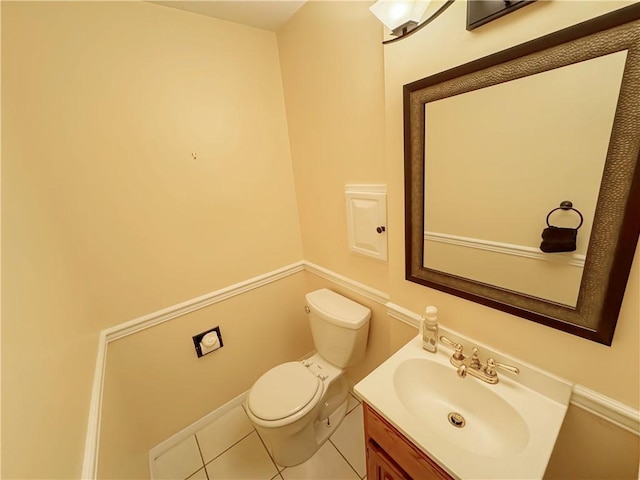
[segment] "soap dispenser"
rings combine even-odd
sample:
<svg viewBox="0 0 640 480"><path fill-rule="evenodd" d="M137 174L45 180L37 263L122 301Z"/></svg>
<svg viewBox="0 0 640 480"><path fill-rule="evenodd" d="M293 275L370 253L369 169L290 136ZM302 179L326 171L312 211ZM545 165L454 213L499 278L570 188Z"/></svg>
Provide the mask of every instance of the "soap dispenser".
<svg viewBox="0 0 640 480"><path fill-rule="evenodd" d="M438 339L437 307L433 306L427 306L425 310L425 315L422 321L422 329L423 349L433 353L437 353Z"/></svg>

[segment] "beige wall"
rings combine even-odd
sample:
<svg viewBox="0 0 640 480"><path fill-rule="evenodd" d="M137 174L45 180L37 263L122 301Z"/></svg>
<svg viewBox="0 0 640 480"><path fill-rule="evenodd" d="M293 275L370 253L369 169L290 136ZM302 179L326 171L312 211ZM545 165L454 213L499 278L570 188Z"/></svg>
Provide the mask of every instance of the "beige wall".
<svg viewBox="0 0 640 480"><path fill-rule="evenodd" d="M639 381L640 377L640 265L637 252L612 347L607 347L408 282L404 278L404 234L402 112L402 85L621 7L629 2L539 2L472 32L465 31L466 2L458 1L429 26L407 39L383 47L379 44L381 32L370 32L366 3L312 3L304 6L279 35L281 58L303 237L305 258L344 275L389 292L391 301L418 313L428 304L438 305L442 323L484 343L636 408L640 405ZM369 180L374 167L360 162L359 157L338 164L317 152L317 147L339 149L340 145L322 145L321 138L334 139L331 133L343 125L342 117L353 114L350 102L334 105L335 94L354 85L358 91L374 92L369 97L369 104L385 101L386 147L377 132L378 117L363 118L349 131L369 148L386 148L386 161L381 182L388 185L390 259L386 266L369 261L367 269L354 265L344 246L344 236L335 214L341 207L337 199L341 183ZM569 478L576 465L602 472L616 472L617 458L594 457L588 450L574 451L555 464L554 474ZM563 435L573 439L585 435L595 439L599 434L593 415L579 416L579 429L572 421L563 428ZM388 318L390 351L411 335L407 326ZM381 49L371 56L350 50L351 37L356 33L367 49ZM336 186L322 202L315 201L308 189L317 189L326 184ZM376 78L379 55L385 56L384 95ZM316 111L326 112L330 106L334 124L317 123ZM625 465L638 465L638 452L623 452ZM374 268L388 275L388 290L369 271ZM338 33L331 29L347 18L352 23ZM353 64L349 77L334 65ZM297 71L290 65L303 60L305 68ZM624 431L614 428L618 435L627 435Z"/></svg>
<svg viewBox="0 0 640 480"><path fill-rule="evenodd" d="M300 260L302 255L276 37L274 33L141 2L2 2L2 103L3 357L3 478L75 478L80 472L98 333L101 329L175 304Z"/></svg>
<svg viewBox="0 0 640 480"><path fill-rule="evenodd" d="M148 478L149 451L158 444L235 397L247 391L259 376L277 364L302 358L314 350L308 319L304 312L305 293L321 288L329 288L372 309L367 350L364 360L347 371L350 383L355 384L390 355L390 324L383 305L308 272L300 272L286 278L110 343L107 352L108 365L105 378L99 447L98 478L111 479ZM192 335L220 325L224 348L198 359L193 348ZM397 347L403 345L410 337L404 336Z"/></svg>
<svg viewBox="0 0 640 480"><path fill-rule="evenodd" d="M4 4L5 115L22 130L6 146L8 162L19 156L33 183L57 213L56 221L70 244L72 259L82 267L87 291L96 307L93 322L106 327L302 259L276 39L273 33L142 2L101 2Z"/></svg>
<svg viewBox="0 0 640 480"><path fill-rule="evenodd" d="M577 407L570 406L565 417L563 424L545 474L545 479L565 480L570 478L575 480L582 479L638 480L638 453L640 449L640 437L636 434L622 430L609 422Z"/></svg>
<svg viewBox="0 0 640 480"><path fill-rule="evenodd" d="M539 248L547 214L568 199L585 218L578 233L576 254L586 254L627 54L623 51L527 77L427 103L425 117L425 233L459 236L479 242L499 242L540 253ZM425 240L424 265L430 268L575 307L582 276L582 266L568 262L574 254L547 255L542 259L453 244L430 241L430 236ZM575 211L555 211L550 218L550 225L575 227L582 222ZM420 99L439 89L435 87L423 89ZM513 272L528 272L518 276Z"/></svg>
<svg viewBox="0 0 640 480"><path fill-rule="evenodd" d="M98 478L148 478L148 455L150 449L215 409L249 389L260 375L277 364L301 358L313 350L310 328L304 311L305 273L300 272L286 278L110 343L107 352L108 364L105 381L101 424ZM224 347L197 359L191 336L219 325Z"/></svg>
<svg viewBox="0 0 640 480"><path fill-rule="evenodd" d="M464 30L466 6L463 2L457 2L427 28L404 40L383 47L378 42L383 31L372 31L365 2L314 2L304 6L278 35L292 147L292 153L306 259L376 288L387 291L370 271L387 273L392 302L418 312L427 304L440 305L441 322L470 336L636 408L640 405L639 384L640 355L638 346L640 309L638 278L640 273L636 256L612 347L607 347L423 287L404 280L404 223L402 117L402 85L409 82L523 42L621 7L630 2L538 2L472 32ZM367 269L355 265L356 256L348 254L344 241L341 184L372 180L388 184L390 259L388 264L357 258ZM358 156L337 162L318 151L333 145L345 116L354 115L352 101L334 102L345 90L354 95L366 91L369 107L386 99L386 166L378 170ZM370 115L351 126L350 134L368 149L385 148L377 129L379 119ZM608 374L621 362L631 366L621 383ZM385 68L384 96L376 74L380 55L384 55ZM333 33L348 20L351 25L339 42ZM350 47L357 29L357 39L367 47L363 53ZM316 200L326 185L335 187L325 193L322 201ZM586 369L576 358L589 359L592 368ZM515 338L530 338L536 341L514 344ZM351 64L350 76L338 65ZM304 61L304 69L294 67ZM331 116L335 123L324 120ZM372 179L374 170L380 173Z"/></svg>
<svg viewBox="0 0 640 480"><path fill-rule="evenodd" d="M390 321L385 306L351 290L306 271L306 287L308 292L321 288L328 288L371 309L372 314L369 326L368 339L365 357L361 362L347 369L347 375L352 385L358 382L388 358L392 353L403 345L416 334L414 328L411 336L404 337L401 343L395 345L394 341L398 336L392 335Z"/></svg>
<svg viewBox="0 0 640 480"><path fill-rule="evenodd" d="M404 280L404 238L398 227L390 232L390 290L392 301L417 312L427 304L439 305L441 322L478 340L636 408L640 405L640 358L639 337L640 310L639 261L636 255L612 347L607 347L410 283ZM390 221L403 222L402 119L402 85L424 77L618 8L626 4L621 2L538 2L472 32L464 30L466 10L464 2L455 2L436 22L409 38L385 47L385 62L388 169L390 173L389 186L389 203ZM630 365L621 375L610 375L622 365ZM433 50L433 45L438 45L437 52ZM586 361L590 368L583 368ZM517 339L529 339L525 343Z"/></svg>
<svg viewBox="0 0 640 480"><path fill-rule="evenodd" d="M2 471L1 453L2 447L2 410L1 393L0 396L0 475ZM2 353L1 330L2 330L1 319L2 315L0 314L0 371L1 373L2 357ZM2 226L0 221L0 272L2 268L2 256L1 252L2 246L2 235L1 237ZM2 311L2 277L0 274L0 312ZM2 10L0 7L0 39L2 35ZM2 155L0 154L0 198L2 190L1 185L1 161ZM0 134L0 152L2 149L2 137ZM2 103L1 87L0 90L0 106ZM2 69L0 61L0 79ZM0 114L0 132L2 123ZM0 207L2 202L1 199L0 200ZM1 39L0 41L0 49L1 47Z"/></svg>
<svg viewBox="0 0 640 480"><path fill-rule="evenodd" d="M462 246L428 239L424 241L424 253L425 265L432 269L475 280L556 302L575 307L583 272L583 264L570 263L571 256L558 253L553 258L527 257L520 251L514 253L482 249L485 245ZM513 272L527 272L526 275L513 276ZM539 239L542 231L542 226L538 234Z"/></svg>
<svg viewBox="0 0 640 480"><path fill-rule="evenodd" d="M546 214L564 200L571 200L586 219L580 231L577 253L586 254L589 237L626 59L626 51L608 55L523 78L431 102L426 105L425 230L538 248ZM578 226L579 218L576 213L556 211L550 220L553 225Z"/></svg>
<svg viewBox="0 0 640 480"><path fill-rule="evenodd" d="M79 475L97 333L103 328L203 294L296 261L303 258L389 294L393 302L419 313L428 304L438 305L444 325L638 409L640 270L637 253L613 345L606 347L404 281L403 189L401 85L621 6L610 2L539 2L470 34L464 30L464 2L458 1L430 27L395 45L381 46L382 29L363 2L308 2L276 36L269 33L143 3L2 4L2 125L3 335L3 478L73 478ZM248 388L268 366L304 355L312 345L299 310L303 292L331 283L306 272L126 338L109 345L100 469L103 476L149 475L142 459L154 444ZM388 185L390 260L383 264L347 251L344 186L348 183L384 183ZM601 432L594 416L574 414L565 424L553 473L556 478L591 466L603 476L621 471L611 464L637 465L637 452L620 449L618 458L594 456L591 449L565 449L579 438L597 439ZM334 289L374 309L367 358L347 373L355 382L416 333L414 329L387 316L381 306L333 285ZM226 347L197 361L190 344L192 334L220 324ZM257 350L268 365L227 368ZM213 378L206 388L195 390L191 379ZM269 351L259 341L261 333L280 347ZM609 435L624 442L627 434L614 427ZM291 331L305 342L294 346Z"/></svg>
<svg viewBox="0 0 640 480"><path fill-rule="evenodd" d="M384 149L384 96L381 33L377 20L370 13L365 2L309 2L277 33L295 178L305 260L318 264L383 291L388 291L387 265L350 252L347 248L346 202L344 191L345 184L386 184ZM389 230L400 227L389 222Z"/></svg>

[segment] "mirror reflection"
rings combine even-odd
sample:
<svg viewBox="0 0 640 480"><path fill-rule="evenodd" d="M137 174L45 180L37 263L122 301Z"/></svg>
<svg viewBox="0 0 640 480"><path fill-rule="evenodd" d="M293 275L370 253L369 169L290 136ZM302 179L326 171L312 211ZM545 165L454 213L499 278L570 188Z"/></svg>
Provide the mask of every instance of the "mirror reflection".
<svg viewBox="0 0 640 480"><path fill-rule="evenodd" d="M405 209L406 280L611 346L640 230L640 169L638 165L640 137L640 8L630 6L404 85ZM567 200L585 217L576 244L562 253L541 253L541 234L548 234L547 215ZM575 228L579 222L572 211L554 211L551 221L554 227Z"/></svg>
<svg viewBox="0 0 640 480"><path fill-rule="evenodd" d="M506 289L572 307L576 307L604 167L627 55L627 50L615 53L431 102L425 104L424 205L424 267ZM547 214L565 200L570 200L585 218L578 232L576 251L569 253L544 253L540 250L541 232L546 226ZM581 221L574 211L558 210L549 217L553 226L576 227Z"/></svg>

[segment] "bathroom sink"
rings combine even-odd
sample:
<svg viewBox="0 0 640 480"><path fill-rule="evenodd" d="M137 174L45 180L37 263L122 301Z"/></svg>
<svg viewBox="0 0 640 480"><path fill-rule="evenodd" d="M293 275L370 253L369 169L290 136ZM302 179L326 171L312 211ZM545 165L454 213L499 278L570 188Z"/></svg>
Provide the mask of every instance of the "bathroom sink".
<svg viewBox="0 0 640 480"><path fill-rule="evenodd" d="M492 390L493 385L484 385L475 379L458 377L452 368L424 358L411 358L400 363L395 370L394 379L394 387L397 395L404 407L424 426L443 439L471 453L497 458L519 452L526 447L529 437L527 425L522 416L503 398Z"/></svg>
<svg viewBox="0 0 640 480"><path fill-rule="evenodd" d="M421 337L416 337L355 386L354 392L391 423L419 448L455 478L527 479L542 478L568 407L572 385L550 374L506 356L456 333L445 330L444 334L467 347L479 346L481 358L493 357L502 362L518 366L521 374L499 373L499 382L493 385L471 376L459 377L454 366L449 361L453 351L441 343L436 354L427 352L421 348Z"/></svg>

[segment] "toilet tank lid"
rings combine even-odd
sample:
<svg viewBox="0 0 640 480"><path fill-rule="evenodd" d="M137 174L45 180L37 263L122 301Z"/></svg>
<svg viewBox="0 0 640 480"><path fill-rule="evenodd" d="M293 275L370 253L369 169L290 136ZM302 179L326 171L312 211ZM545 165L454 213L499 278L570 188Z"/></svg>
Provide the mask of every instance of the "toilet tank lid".
<svg viewBox="0 0 640 480"><path fill-rule="evenodd" d="M371 315L371 310L364 306L332 291L326 288L314 291L306 294L306 299L311 310L326 320L340 327L354 329L358 329L365 325L369 320Z"/></svg>

